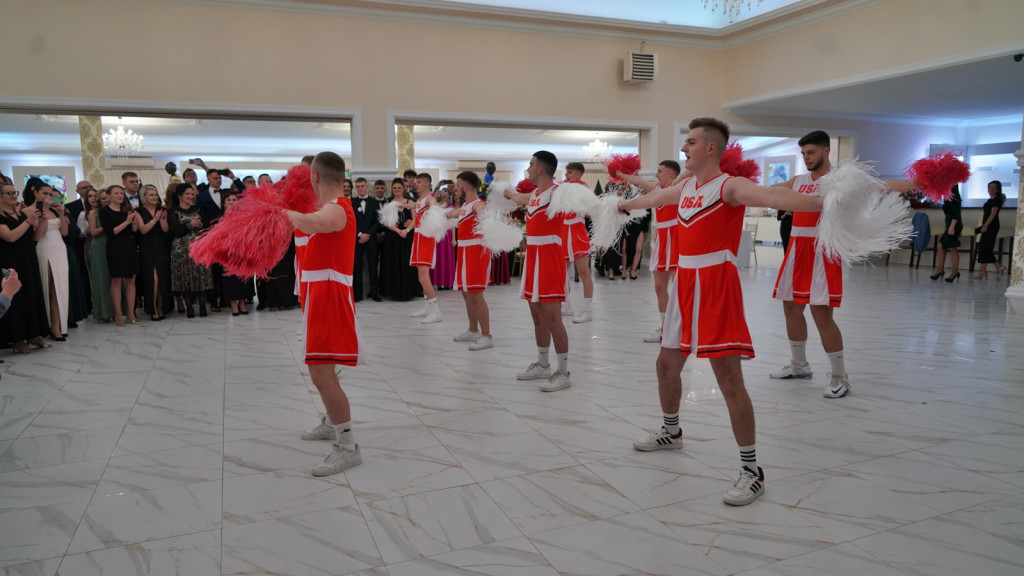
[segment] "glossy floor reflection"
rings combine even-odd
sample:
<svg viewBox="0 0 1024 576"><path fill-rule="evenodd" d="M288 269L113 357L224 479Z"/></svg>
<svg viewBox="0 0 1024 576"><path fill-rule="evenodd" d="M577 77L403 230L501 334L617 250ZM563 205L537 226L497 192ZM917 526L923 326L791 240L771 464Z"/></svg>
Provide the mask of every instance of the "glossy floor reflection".
<svg viewBox="0 0 1024 576"><path fill-rule="evenodd" d="M758 357L743 366L757 415L759 460L767 473L766 495L750 506L734 509L720 502L739 465L725 408L706 360L691 361L685 368L684 451L640 454L631 441L661 423L652 362L659 347L641 342L657 320L650 276L634 281L597 280L593 324L570 325L572 389L547 395L513 375L536 358L529 314L514 285L489 289L495 348L474 353L451 339L467 328L460 294L440 293L445 323L423 326L408 318L420 303L360 303L366 363L342 373L365 463L335 477L313 478L308 471L328 452L329 442L302 442L298 432L316 423L322 408L301 362L299 312L168 320L121 328L85 323L54 349L21 357L5 352L0 383L0 566L5 575L253 574L394 576L444 574L533 575L578 574L911 575L1022 574L1024 560L1024 321L1005 314L1004 281L930 282L927 270L858 267L848 271L845 304L836 314L845 340L853 395L837 401L821 398L828 365L812 325L808 351L816 377L809 381L775 381L766 375L789 360L781 306L770 298L774 277L771 249L758 248L762 267L743 271L746 310Z"/></svg>

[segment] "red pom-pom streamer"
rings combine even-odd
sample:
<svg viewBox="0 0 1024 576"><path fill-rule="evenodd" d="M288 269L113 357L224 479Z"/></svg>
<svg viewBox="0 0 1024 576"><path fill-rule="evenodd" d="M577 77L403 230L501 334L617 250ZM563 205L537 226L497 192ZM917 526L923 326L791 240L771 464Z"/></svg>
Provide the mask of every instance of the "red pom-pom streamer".
<svg viewBox="0 0 1024 576"><path fill-rule="evenodd" d="M227 274L243 278L252 277L267 278L269 272L281 259L287 250L293 234L293 227L283 211L284 206L283 197L273 186L266 184L250 189L218 220L217 224L202 234L190 247L190 255L196 262L206 266L218 263L223 265Z"/></svg>
<svg viewBox="0 0 1024 576"><path fill-rule="evenodd" d="M283 186L280 190L284 206L291 210L304 213L312 213L320 208L320 201L311 184L311 178L310 167L305 165L298 165L291 168L288 172Z"/></svg>
<svg viewBox="0 0 1024 576"><path fill-rule="evenodd" d="M743 159L742 153L743 153L742 147L737 141L728 144L720 160L720 170L725 173L731 176L738 176L746 178L758 184L761 174L761 170L760 166L756 161L749 159Z"/></svg>
<svg viewBox="0 0 1024 576"><path fill-rule="evenodd" d="M536 191L536 187L527 177L519 182L516 186L516 190L518 193L527 194L532 193L535 189Z"/></svg>
<svg viewBox="0 0 1024 576"><path fill-rule="evenodd" d="M617 177L616 173L620 172L629 175L634 175L638 173L641 167L641 163L638 155L634 154L613 154L605 164L608 170L610 180L614 182L623 182L623 180Z"/></svg>
<svg viewBox="0 0 1024 576"><path fill-rule="evenodd" d="M909 178L917 181L924 196L937 201L944 201L952 198L952 186L965 181L970 177L970 167L951 152L944 152L937 155L915 161L907 167L906 173Z"/></svg>

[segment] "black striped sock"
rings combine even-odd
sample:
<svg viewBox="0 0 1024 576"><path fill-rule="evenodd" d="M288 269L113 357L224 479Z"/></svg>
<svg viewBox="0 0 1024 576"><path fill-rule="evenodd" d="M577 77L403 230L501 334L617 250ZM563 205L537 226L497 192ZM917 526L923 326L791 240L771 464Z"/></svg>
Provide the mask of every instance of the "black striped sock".
<svg viewBox="0 0 1024 576"><path fill-rule="evenodd" d="M676 437L681 433L681 429L679 425L679 413L673 414L663 414L664 422L664 426L671 436Z"/></svg>
<svg viewBox="0 0 1024 576"><path fill-rule="evenodd" d="M756 452L755 445L750 445L752 446L740 447L741 465L742 466L746 467L756 474L758 470L756 458Z"/></svg>

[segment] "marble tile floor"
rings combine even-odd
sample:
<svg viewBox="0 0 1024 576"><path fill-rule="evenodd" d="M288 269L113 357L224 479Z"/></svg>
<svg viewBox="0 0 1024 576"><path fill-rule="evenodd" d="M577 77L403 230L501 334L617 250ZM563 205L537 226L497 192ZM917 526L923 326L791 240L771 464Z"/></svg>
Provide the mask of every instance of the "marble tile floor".
<svg viewBox="0 0 1024 576"><path fill-rule="evenodd" d="M423 326L408 318L420 302L359 304L366 362L341 374L351 402L364 464L333 477L313 478L308 471L328 452L329 442L301 442L297 433L316 423L322 407L302 363L298 311L171 320L121 328L84 323L53 349L21 357L4 352L0 388L0 573L11 575L238 575L243 574L399 576L449 574L510 576L635 574L852 575L1020 575L1024 565L1024 320L1005 315L1004 283L996 281L930 282L924 269L856 267L848 271L846 296L836 318L844 332L853 395L828 401L821 396L828 366L812 323L808 349L815 375L810 381L771 381L766 374L789 360L781 306L770 298L775 274L759 246L762 267L742 271L747 315L758 356L743 367L759 422L758 451L767 479L765 495L747 508L726 507L720 498L737 474L738 456L725 408L707 361L694 359L685 367L684 451L636 453L630 442L661 423L653 364L658 347L640 342L658 319L650 276L632 282L597 279L593 324L569 325L573 388L546 395L513 374L536 358L529 315L515 285L489 289L495 348L473 353L451 339L466 328L461 295L443 291L439 297L445 323Z"/></svg>

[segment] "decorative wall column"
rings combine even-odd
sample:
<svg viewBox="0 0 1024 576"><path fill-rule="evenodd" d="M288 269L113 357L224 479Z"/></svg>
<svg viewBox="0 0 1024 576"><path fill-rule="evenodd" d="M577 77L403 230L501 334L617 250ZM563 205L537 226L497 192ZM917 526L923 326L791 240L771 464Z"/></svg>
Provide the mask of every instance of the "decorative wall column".
<svg viewBox="0 0 1024 576"><path fill-rule="evenodd" d="M404 170L415 169L415 141L413 125L397 124L396 129L397 153L399 177Z"/></svg>
<svg viewBox="0 0 1024 576"><path fill-rule="evenodd" d="M91 183L98 189L106 185L104 178L105 160L102 136L103 132L100 116L79 116L80 139L84 179Z"/></svg>
<svg viewBox="0 0 1024 576"><path fill-rule="evenodd" d="M1015 314L1024 315L1024 134L1022 134L1022 146L1014 154L1017 160L1018 167L1022 168L1019 179L1018 196L1013 243L1013 258L1010 279L1010 286L1006 292L1007 302L1007 310Z"/></svg>

